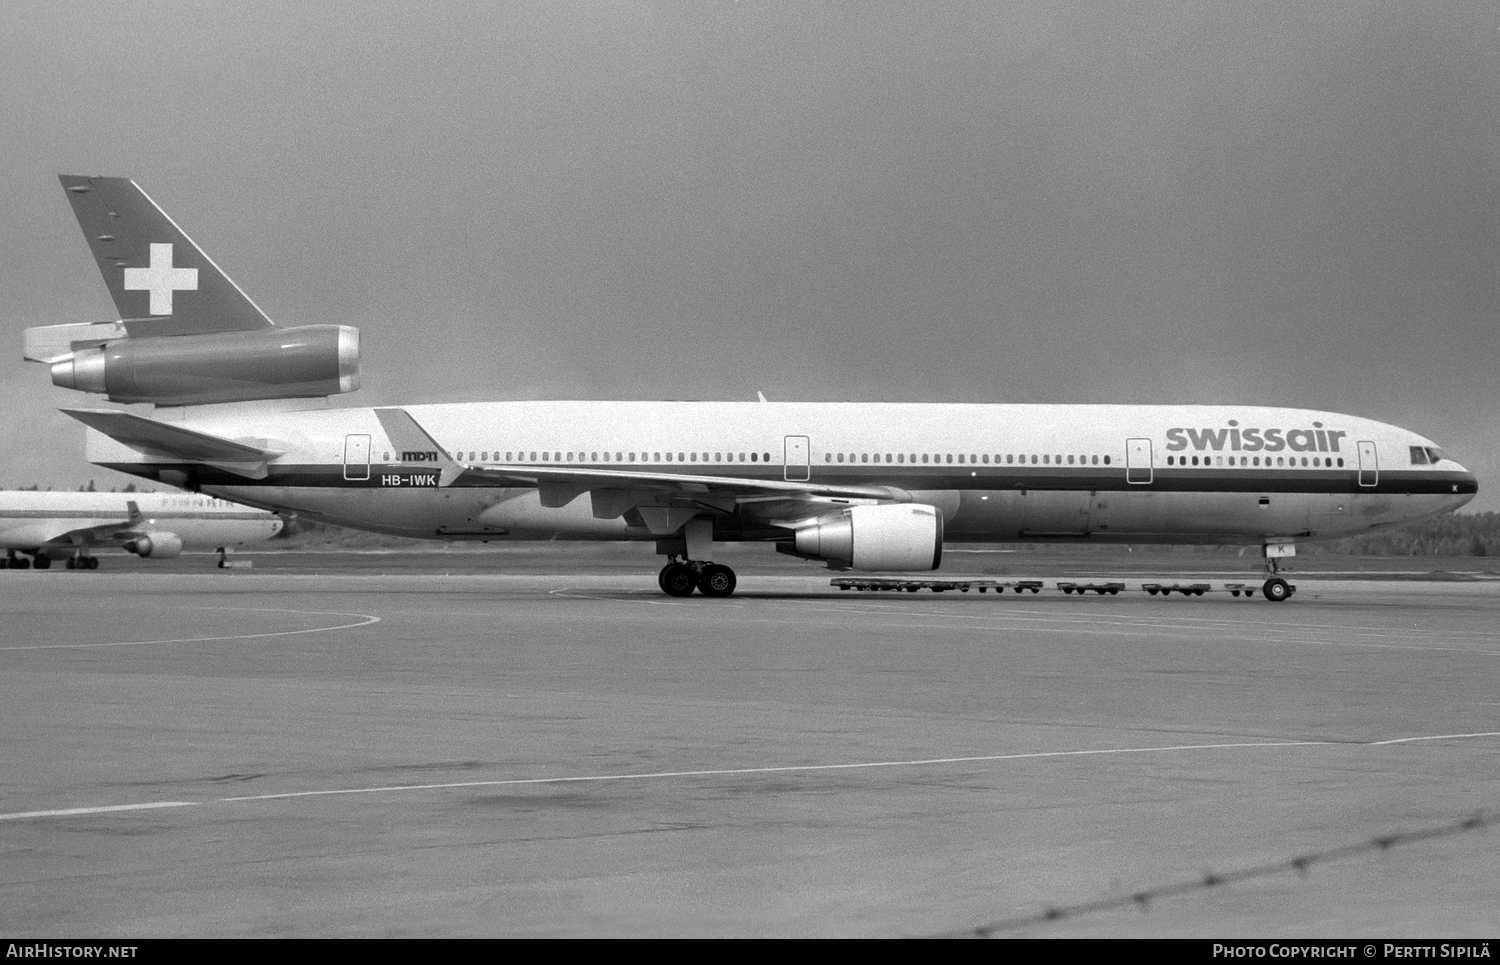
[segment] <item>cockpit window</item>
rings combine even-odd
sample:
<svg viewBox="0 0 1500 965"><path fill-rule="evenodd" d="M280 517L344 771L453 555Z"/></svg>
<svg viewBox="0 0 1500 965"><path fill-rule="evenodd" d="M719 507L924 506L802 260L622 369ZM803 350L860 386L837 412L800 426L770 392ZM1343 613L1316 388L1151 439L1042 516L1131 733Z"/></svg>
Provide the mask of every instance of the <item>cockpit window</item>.
<svg viewBox="0 0 1500 965"><path fill-rule="evenodd" d="M1426 465L1430 462L1427 449L1419 446L1410 446L1410 457L1412 465Z"/></svg>
<svg viewBox="0 0 1500 965"><path fill-rule="evenodd" d="M1450 458L1441 450L1434 447L1428 447L1426 451L1431 463L1435 464L1439 461Z"/></svg>

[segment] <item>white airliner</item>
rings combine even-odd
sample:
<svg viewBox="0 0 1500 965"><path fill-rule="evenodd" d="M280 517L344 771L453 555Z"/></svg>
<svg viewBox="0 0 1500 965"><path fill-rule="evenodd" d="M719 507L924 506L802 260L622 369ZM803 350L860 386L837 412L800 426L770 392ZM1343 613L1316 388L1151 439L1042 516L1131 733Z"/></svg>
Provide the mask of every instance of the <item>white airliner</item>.
<svg viewBox="0 0 1500 965"><path fill-rule="evenodd" d="M282 529L282 521L272 513L193 493L119 493L0 491L0 549L6 550L0 568L49 568L54 560L63 559L69 569L96 569L100 562L91 552L101 547L121 547L144 558L172 558L185 549L227 549L267 540Z"/></svg>
<svg viewBox="0 0 1500 965"><path fill-rule="evenodd" d="M1299 541L1343 537L1455 509L1475 495L1476 479L1428 439L1398 427L1344 414L1280 407L539 401L330 409L304 400L350 391L358 385L358 330L340 325L279 329L134 183L123 178L61 178L122 319L27 330L26 357L51 365L53 383L120 401L157 404L155 418L109 409L63 410L88 426L86 453L93 463L202 493L360 529L442 540L649 540L667 560L658 581L668 594L728 596L737 584L732 569L714 560L717 542L773 541L788 554L867 571L936 570L945 541L1066 541L1260 544L1267 562L1266 598L1285 600L1290 588L1274 571Z"/></svg>

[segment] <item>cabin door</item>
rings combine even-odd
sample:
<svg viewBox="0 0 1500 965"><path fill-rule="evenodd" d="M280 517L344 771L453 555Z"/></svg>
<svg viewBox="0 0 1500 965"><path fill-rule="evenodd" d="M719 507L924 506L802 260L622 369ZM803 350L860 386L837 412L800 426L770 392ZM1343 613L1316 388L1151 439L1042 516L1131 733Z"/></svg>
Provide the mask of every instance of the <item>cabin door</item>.
<svg viewBox="0 0 1500 965"><path fill-rule="evenodd" d="M1132 438L1127 440L1127 483L1144 485L1152 483L1154 474L1152 441L1148 438Z"/></svg>
<svg viewBox="0 0 1500 965"><path fill-rule="evenodd" d="M784 444L784 478L788 481L806 481L810 479L809 436L786 436Z"/></svg>
<svg viewBox="0 0 1500 965"><path fill-rule="evenodd" d="M355 481L369 480L370 476L370 436L363 434L348 434L346 438L344 458L344 479Z"/></svg>
<svg viewBox="0 0 1500 965"><path fill-rule="evenodd" d="M1359 467L1358 484L1362 487L1375 487L1378 482L1378 461L1376 445L1374 441L1360 441L1357 443Z"/></svg>

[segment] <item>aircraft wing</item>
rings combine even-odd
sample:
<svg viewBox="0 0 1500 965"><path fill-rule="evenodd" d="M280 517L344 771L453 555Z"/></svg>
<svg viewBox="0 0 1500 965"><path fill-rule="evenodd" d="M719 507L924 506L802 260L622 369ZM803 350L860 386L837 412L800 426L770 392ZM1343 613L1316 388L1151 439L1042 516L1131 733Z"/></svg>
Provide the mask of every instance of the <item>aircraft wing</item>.
<svg viewBox="0 0 1500 965"><path fill-rule="evenodd" d="M130 501L126 512L101 512L88 517L47 516L40 511L36 517L15 521L15 525L0 526L0 544L14 548L61 544L70 545L95 545L122 541L135 533L136 524L144 520L134 501Z"/></svg>
<svg viewBox="0 0 1500 965"><path fill-rule="evenodd" d="M118 410L83 410L61 409L64 413L132 449L152 457L204 463L231 471L249 478L264 478L267 474L267 462L281 455L280 451L253 446L168 423L161 422Z"/></svg>
<svg viewBox="0 0 1500 965"><path fill-rule="evenodd" d="M538 487L544 507L561 507L585 492L593 493L595 514L607 519L621 514L645 498L678 497L687 502L731 509L738 501L813 497L907 502L911 497L902 490L884 486L864 486L745 478L710 474L650 471L635 469L524 465L471 467L455 462L406 410L398 408L379 408L374 411L396 450L418 450L435 454L441 486L470 487Z"/></svg>

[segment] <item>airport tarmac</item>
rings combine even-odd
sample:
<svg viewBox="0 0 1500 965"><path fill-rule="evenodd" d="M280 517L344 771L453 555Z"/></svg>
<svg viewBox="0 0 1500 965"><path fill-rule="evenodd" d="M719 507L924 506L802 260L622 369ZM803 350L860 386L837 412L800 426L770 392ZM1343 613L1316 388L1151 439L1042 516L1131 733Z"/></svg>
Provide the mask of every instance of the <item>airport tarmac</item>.
<svg viewBox="0 0 1500 965"><path fill-rule="evenodd" d="M756 557L731 600L670 599L657 592L651 558L571 547L537 555L452 554L453 565L415 554L249 556L253 570L208 570L203 557L77 572L0 572L0 933L7 937L322 936L925 936L984 928L1015 936L1493 937L1500 932L1500 827L1462 828L1465 818L1500 814L1500 581L1350 578L1309 573L1286 604L1214 594L1202 597L840 593L810 564ZM943 576L994 570L978 556L952 555ZM1159 574L1126 561L1102 568L1132 584ZM1427 830L1437 836L1380 847L1380 837ZM1246 877L1207 887L1206 874Z"/></svg>

